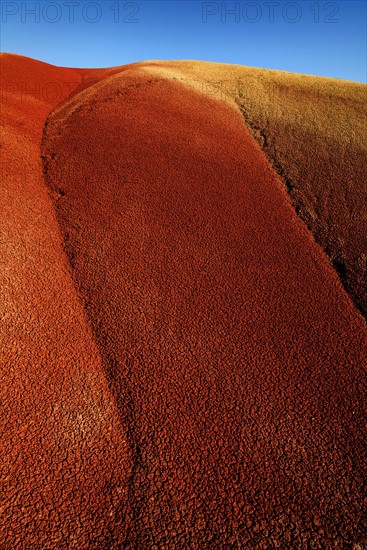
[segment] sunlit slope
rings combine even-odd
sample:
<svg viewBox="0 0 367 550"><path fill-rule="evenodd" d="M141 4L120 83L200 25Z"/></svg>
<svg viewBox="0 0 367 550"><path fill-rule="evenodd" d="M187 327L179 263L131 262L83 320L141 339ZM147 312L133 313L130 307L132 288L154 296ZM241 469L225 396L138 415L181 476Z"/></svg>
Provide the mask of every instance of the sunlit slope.
<svg viewBox="0 0 367 550"><path fill-rule="evenodd" d="M107 69L62 69L18 56L1 55L1 302L1 497L0 546L6 549L105 549L160 547L191 548L362 548L367 540L364 509L366 469L366 326L341 286L335 270L294 212L298 210L332 258L331 242L341 243L334 262L346 288L360 308L363 301L364 237L364 87L356 84L248 68L196 62L147 62ZM342 208L340 172L349 183ZM263 151L284 179L278 180ZM347 280L363 289L353 294ZM296 209L290 206L284 183ZM263 150L251 137L250 128Z"/></svg>
<svg viewBox="0 0 367 550"><path fill-rule="evenodd" d="M367 86L347 81L230 65L200 62L156 62L155 71L171 71L172 77L185 77L204 93L218 99L232 98L237 104L252 132L272 164L282 177L297 212L331 260L345 287L356 305L366 317L367 313L367 187L366 183L367 163Z"/></svg>
<svg viewBox="0 0 367 550"><path fill-rule="evenodd" d="M367 345L365 324L340 284L337 274L290 204L285 191L236 108L185 83L179 75L143 64L95 83L58 108L49 117L42 145L46 182L57 199L54 205L77 289L105 364L113 392L117 396L121 421L127 424L133 462L128 501L133 511L131 528L124 534L126 547L170 546L180 548L232 547L249 548L342 547L366 541L363 510L365 467L365 406ZM116 517L123 517L126 504L122 502Z"/></svg>
<svg viewBox="0 0 367 550"><path fill-rule="evenodd" d="M0 547L5 550L35 549L93 548L98 550L111 539L110 530L111 523L116 527L116 498L121 506L130 473L129 452L126 435L109 390L100 352L95 343L70 273L70 265L63 249L63 239L56 220L53 204L44 182L40 146L45 120L51 110L80 84L82 79L77 71L58 68L18 56L1 55L1 169L0 208L1 245L0 356L1 385L0 390L1 413L0 508ZM119 535L114 533L115 543Z"/></svg>

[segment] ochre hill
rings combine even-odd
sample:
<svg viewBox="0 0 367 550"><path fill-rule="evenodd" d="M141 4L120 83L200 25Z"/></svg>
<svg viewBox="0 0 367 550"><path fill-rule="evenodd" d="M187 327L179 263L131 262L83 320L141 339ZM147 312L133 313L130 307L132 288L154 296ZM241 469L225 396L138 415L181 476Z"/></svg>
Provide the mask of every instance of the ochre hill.
<svg viewBox="0 0 367 550"><path fill-rule="evenodd" d="M232 548L363 548L367 541L365 515L366 447L367 333L365 321L345 291L331 262L298 216L287 195L288 176L281 181L249 128L267 101L260 95L248 114L238 92L213 95L213 80L228 81L229 66L195 63L143 63L106 70L61 69L16 56L4 55L1 62L7 91L3 94L3 112L2 257L3 416L3 518L0 542L5 549ZM37 94L20 94L22 81L29 87L56 82L65 90L52 102ZM298 170L301 145L284 139L281 143L291 170ZM300 101L306 102L299 77L278 73L275 78L300 91ZM364 217L356 209L354 217L336 219L335 234ZM307 175L299 176L292 189L309 191ZM345 82L346 108L357 100ZM287 115L297 134L299 128L291 105ZM255 89L256 70L236 67L232 71L250 71ZM277 139L274 119L268 134ZM326 179L325 190L333 189L334 180ZM257 73L260 85L267 72ZM343 148L341 136L335 150ZM353 179L362 190L362 179Z"/></svg>
<svg viewBox="0 0 367 550"><path fill-rule="evenodd" d="M251 132L263 149L271 165L281 177L283 183L299 216L305 223L330 260L337 272L345 289L366 319L367 315L367 191L365 183L367 168L367 85L346 81L231 65L202 62L169 61L134 64L193 86L203 94L219 100L230 101L238 106ZM89 71L83 74L84 85L101 79L101 71ZM104 74L126 71L130 66L120 67L104 70Z"/></svg>
<svg viewBox="0 0 367 550"><path fill-rule="evenodd" d="M203 92L217 99L232 99L239 107L253 135L263 149L269 161L281 177L297 212L328 256L338 273L345 288L360 311L367 319L367 188L366 184L367 162L367 85L354 82L239 66L202 62L175 61L171 62L160 62L155 69L159 73L162 66L174 76L185 77L187 82L200 87Z"/></svg>

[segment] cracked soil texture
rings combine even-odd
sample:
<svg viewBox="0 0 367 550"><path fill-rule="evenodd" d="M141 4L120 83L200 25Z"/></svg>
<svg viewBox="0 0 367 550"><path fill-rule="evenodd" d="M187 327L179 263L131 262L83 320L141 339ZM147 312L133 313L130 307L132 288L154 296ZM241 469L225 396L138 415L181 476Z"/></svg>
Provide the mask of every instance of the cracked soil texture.
<svg viewBox="0 0 367 550"><path fill-rule="evenodd" d="M233 548L256 549L364 548L366 544L366 398L367 333L365 322L344 290L332 265L294 209L283 185L253 137L237 105L213 97L165 68L148 63L97 71L62 69L7 54L1 61L9 83L63 82L68 91L52 103L35 94L21 95L9 87L4 100L2 216L2 400L2 512L0 544L3 549Z"/></svg>

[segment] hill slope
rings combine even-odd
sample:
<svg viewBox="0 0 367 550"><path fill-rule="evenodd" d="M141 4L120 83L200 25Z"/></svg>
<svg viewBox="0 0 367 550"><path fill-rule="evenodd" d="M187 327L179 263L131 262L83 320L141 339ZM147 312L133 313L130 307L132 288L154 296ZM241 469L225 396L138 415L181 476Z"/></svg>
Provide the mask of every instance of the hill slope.
<svg viewBox="0 0 367 550"><path fill-rule="evenodd" d="M269 161L281 177L297 212L330 259L348 293L363 315L367 318L367 188L365 183L367 168L367 85L347 81L245 67L212 63L176 61L159 63L155 70L159 72L161 66L182 77L214 98L224 100L230 99L238 105L253 135L263 149Z"/></svg>
<svg viewBox="0 0 367 550"><path fill-rule="evenodd" d="M110 394L100 352L97 347L71 277L69 263L63 249L63 238L58 227L53 205L44 182L40 147L45 120L52 109L83 81L78 71L57 68L17 56L3 55L1 59L2 88L1 171L1 298L0 302L1 378L1 511L0 546L5 549L42 548L97 548L101 539L108 542L108 530L115 519L109 515L123 496L115 491L127 483L131 471L130 452L116 405Z"/></svg>
<svg viewBox="0 0 367 550"><path fill-rule="evenodd" d="M203 85L209 69L225 73L228 67L194 64L143 63L99 72L60 69L6 55L4 63L11 76L33 83L42 78L74 83L66 95L51 104L30 97L20 100L14 90L6 96L6 139L15 124L29 125L31 135L26 142L22 125L4 155L7 243L11 243L3 286L10 308L3 312L14 347L5 354L5 406L8 416L5 444L12 465L20 453L27 457L27 467L11 471L6 491L9 522L3 535L5 547L80 548L157 547L323 548L365 543L366 535L363 512L366 453L365 405L367 344L365 324L345 292L333 267L290 205L285 188L245 124L234 97L217 97ZM27 389L25 405L14 407L14 396ZM18 433L19 424L26 426L34 450L31 454L27 436ZM20 165L18 159L29 149L29 163ZM25 471L31 488L25 491Z"/></svg>

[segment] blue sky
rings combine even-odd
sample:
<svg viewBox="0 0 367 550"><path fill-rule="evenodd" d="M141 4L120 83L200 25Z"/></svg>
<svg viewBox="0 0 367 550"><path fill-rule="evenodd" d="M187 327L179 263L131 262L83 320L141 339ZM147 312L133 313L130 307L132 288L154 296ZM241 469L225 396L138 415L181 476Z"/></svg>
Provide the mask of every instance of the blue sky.
<svg viewBox="0 0 367 550"><path fill-rule="evenodd" d="M31 57L57 65L75 67L104 67L151 59L195 59L231 63L333 77L365 82L367 78L367 24L366 3L361 0L318 1L300 0L294 2L283 0L269 0L217 2L203 2L199 0L174 1L138 0L133 2L121 0L86 1L82 0L34 1L13 1L1 0L1 50Z"/></svg>

